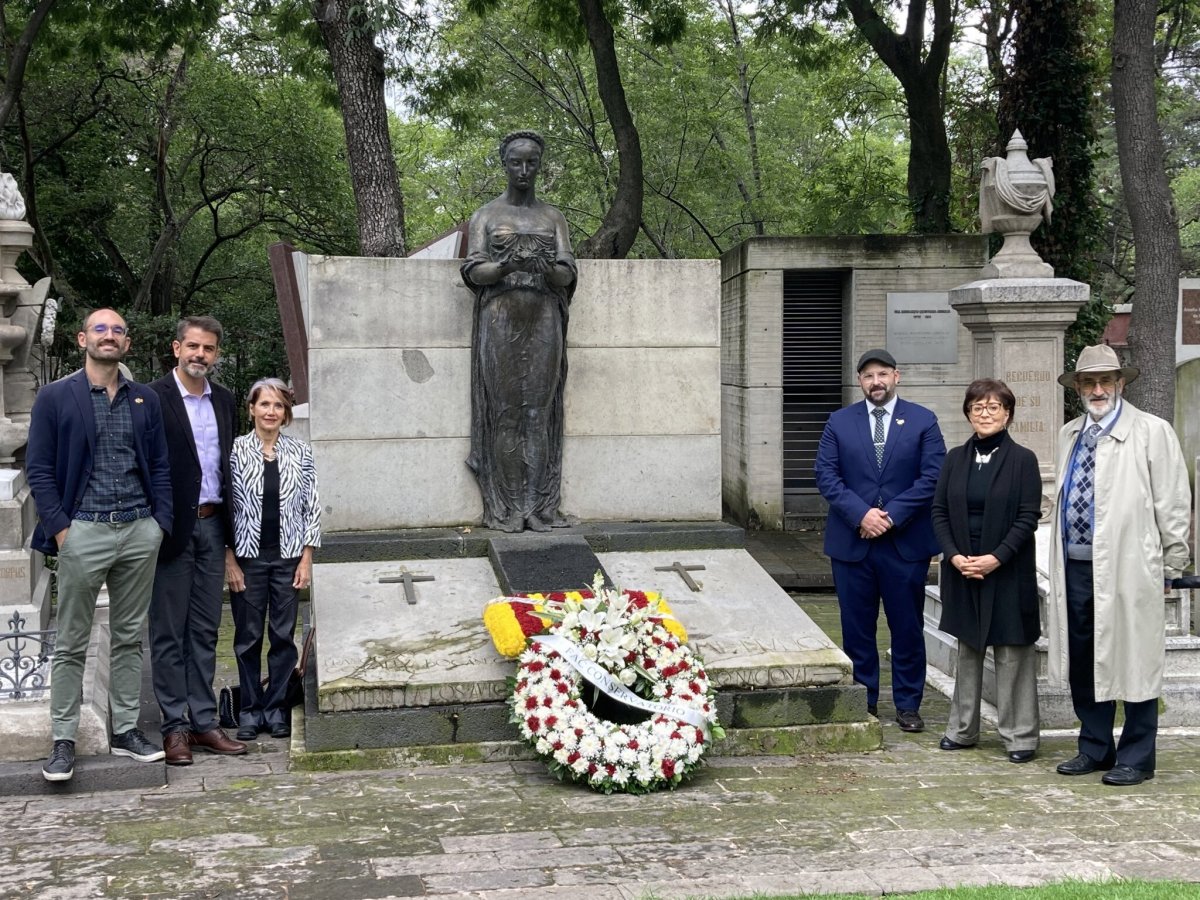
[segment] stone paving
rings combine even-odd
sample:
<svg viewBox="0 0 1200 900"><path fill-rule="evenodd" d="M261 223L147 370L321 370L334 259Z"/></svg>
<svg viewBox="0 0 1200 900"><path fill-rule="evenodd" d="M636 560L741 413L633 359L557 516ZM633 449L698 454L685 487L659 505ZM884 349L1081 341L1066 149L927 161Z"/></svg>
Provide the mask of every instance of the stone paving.
<svg viewBox="0 0 1200 900"><path fill-rule="evenodd" d="M245 758L198 757L195 766L170 771L169 784L159 789L5 800L5 847L0 853L0 897L363 898L423 896L625 898L840 892L889 893L965 884L1027 885L1066 879L1147 878L1200 882L1200 785L1194 736L1163 734L1156 778L1135 790L1104 787L1096 775L1071 780L1054 774L1052 764L1074 753L1069 736L1051 737L1034 763L1018 766L1007 762L994 732L976 750L948 753L936 749L938 730L908 736L888 722L883 752L830 757L713 759L694 781L673 793L606 797L555 782L536 761L324 774L288 773L284 742L264 740Z"/></svg>
<svg viewBox="0 0 1200 900"><path fill-rule="evenodd" d="M0 801L6 825L0 857L0 898L374 898L420 896L500 898L599 898L744 897L754 894L857 892L872 895L968 884L1030 885L1066 879L1132 878L1200 882L1200 766L1194 733L1163 732L1156 779L1132 790L1102 786L1098 774L1070 780L1054 773L1053 764L1074 754L1073 734L1047 735L1034 763L1009 764L995 731L986 732L979 748L946 754L935 747L949 706L932 688L923 707L929 729L918 736L899 732L886 693L881 699L885 750L836 756L711 759L693 782L670 794L606 797L554 781L538 762L512 762L331 773L288 772L287 742L262 739L241 759L199 755L190 768L169 769L167 786L71 795L14 797ZM836 638L836 604L829 595L804 595L799 602Z"/></svg>

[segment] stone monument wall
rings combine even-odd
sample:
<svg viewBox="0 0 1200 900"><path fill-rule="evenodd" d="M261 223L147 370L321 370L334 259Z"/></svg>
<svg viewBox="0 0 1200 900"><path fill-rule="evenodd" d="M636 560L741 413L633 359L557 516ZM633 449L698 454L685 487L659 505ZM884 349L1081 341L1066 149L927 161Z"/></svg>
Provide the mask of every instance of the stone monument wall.
<svg viewBox="0 0 1200 900"><path fill-rule="evenodd" d="M325 529L330 532L469 525L480 521L481 503L474 477L465 464L469 449L471 335L474 297L460 280L457 260L310 257L294 255L309 340L310 394L308 432L317 460ZM570 308L562 510L585 520L718 520L721 516L719 270L716 260L579 261L579 286Z"/></svg>

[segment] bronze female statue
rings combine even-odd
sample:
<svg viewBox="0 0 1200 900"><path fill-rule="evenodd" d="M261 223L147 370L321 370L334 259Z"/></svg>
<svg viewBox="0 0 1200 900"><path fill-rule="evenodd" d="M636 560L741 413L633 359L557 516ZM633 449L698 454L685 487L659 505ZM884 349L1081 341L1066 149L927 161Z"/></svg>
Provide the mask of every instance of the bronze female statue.
<svg viewBox="0 0 1200 900"><path fill-rule="evenodd" d="M563 395L567 370L566 337L569 304L576 285L576 268L565 219L558 209L535 198L535 185L545 141L534 131L517 131L502 138L499 152L509 182L505 193L476 211L470 220L467 257L460 270L464 281L476 293L472 347L472 402L471 451L467 463L476 475L483 499L483 525L508 532L539 531L567 524L559 510L563 435Z"/></svg>

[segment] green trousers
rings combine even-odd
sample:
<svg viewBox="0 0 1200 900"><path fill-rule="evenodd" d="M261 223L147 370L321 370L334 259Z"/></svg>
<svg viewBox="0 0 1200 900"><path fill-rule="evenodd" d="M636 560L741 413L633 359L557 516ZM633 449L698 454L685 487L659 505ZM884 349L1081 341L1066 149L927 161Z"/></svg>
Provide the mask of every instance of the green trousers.
<svg viewBox="0 0 1200 900"><path fill-rule="evenodd" d="M103 584L108 583L111 644L109 694L112 733L120 734L138 726L142 661L142 632L148 610L162 530L152 516L129 523L114 524L74 521L58 556L57 636L51 674L50 704L53 740L74 740L79 724L84 669L98 594Z"/></svg>

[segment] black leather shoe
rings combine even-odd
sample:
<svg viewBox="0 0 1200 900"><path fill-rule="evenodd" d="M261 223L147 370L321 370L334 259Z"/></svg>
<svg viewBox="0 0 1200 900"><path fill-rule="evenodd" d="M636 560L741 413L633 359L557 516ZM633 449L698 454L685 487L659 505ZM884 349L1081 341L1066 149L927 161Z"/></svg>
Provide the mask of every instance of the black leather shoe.
<svg viewBox="0 0 1200 900"><path fill-rule="evenodd" d="M924 723L918 711L914 710L897 710L896 721L901 729L906 732L915 733L924 731Z"/></svg>
<svg viewBox="0 0 1200 900"><path fill-rule="evenodd" d="M1127 765L1116 765L1101 778L1103 784L1117 786L1133 786L1154 778L1154 771L1139 770Z"/></svg>
<svg viewBox="0 0 1200 900"><path fill-rule="evenodd" d="M279 724L275 724L270 727L270 734L272 738L285 738L290 737L291 733L290 725L280 723Z"/></svg>
<svg viewBox="0 0 1200 900"><path fill-rule="evenodd" d="M965 744L957 742L944 735L939 742L939 749L946 751L954 751L968 749L974 746L973 744Z"/></svg>
<svg viewBox="0 0 1200 900"><path fill-rule="evenodd" d="M236 736L237 740L243 742L256 740L257 736L258 730L255 726L242 726L237 729Z"/></svg>
<svg viewBox="0 0 1200 900"><path fill-rule="evenodd" d="M868 714L872 716L878 717L878 705L868 705L867 710Z"/></svg>
<svg viewBox="0 0 1200 900"><path fill-rule="evenodd" d="M1112 764L1102 764L1082 753L1069 760L1057 765L1056 770L1059 774L1070 776L1084 775L1097 771L1106 771L1112 768Z"/></svg>
<svg viewBox="0 0 1200 900"><path fill-rule="evenodd" d="M1009 751L1007 754L1009 761L1018 764L1028 762L1035 758L1036 750L1018 750L1016 751Z"/></svg>

